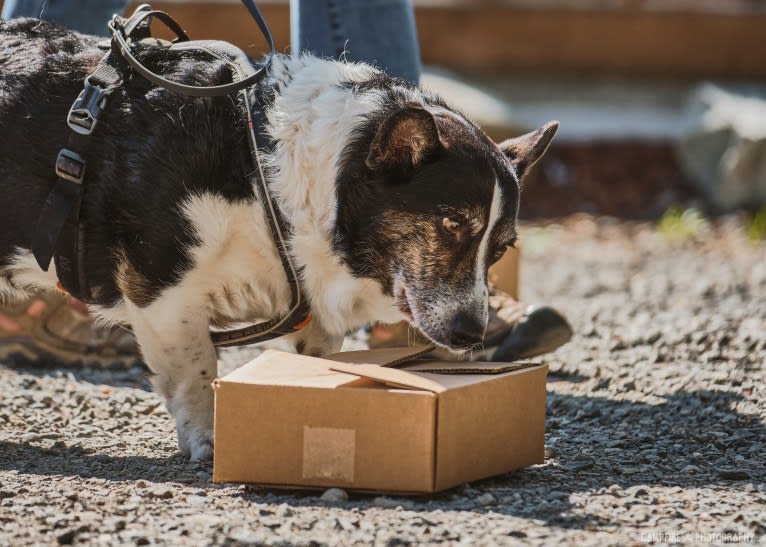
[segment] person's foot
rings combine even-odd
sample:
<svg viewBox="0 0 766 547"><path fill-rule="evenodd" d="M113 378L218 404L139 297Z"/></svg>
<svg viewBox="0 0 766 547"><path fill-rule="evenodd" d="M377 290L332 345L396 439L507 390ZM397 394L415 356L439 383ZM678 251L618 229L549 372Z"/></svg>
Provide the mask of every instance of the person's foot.
<svg viewBox="0 0 766 547"><path fill-rule="evenodd" d="M496 289L491 289L489 303L489 319L483 349L472 352L470 356L471 360L514 361L531 358L553 351L570 340L573 333L572 328L561 313L549 306L530 306L526 307L508 295ZM401 323L394 325L377 325L371 329L369 339L370 348L405 346L415 343L429 343L424 336L406 323ZM450 352L439 348L434 352L441 358L455 358Z"/></svg>
<svg viewBox="0 0 766 547"><path fill-rule="evenodd" d="M107 368L132 366L142 362L135 338L127 329L101 326L88 314L84 304L57 293L52 292L38 295L26 300L6 302L0 308L0 364L54 366L94 365Z"/></svg>
<svg viewBox="0 0 766 547"><path fill-rule="evenodd" d="M571 339L573 332L571 327L565 318L556 310L549 306L540 306L532 305L527 308L524 314L517 323L510 325L505 337L492 353L490 359L496 361L511 362L530 358L554 351L566 343Z"/></svg>

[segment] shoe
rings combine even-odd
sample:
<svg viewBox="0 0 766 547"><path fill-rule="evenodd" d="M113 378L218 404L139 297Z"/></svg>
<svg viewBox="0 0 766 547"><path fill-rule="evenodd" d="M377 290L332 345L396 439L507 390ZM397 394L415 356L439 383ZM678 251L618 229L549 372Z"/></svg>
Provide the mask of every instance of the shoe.
<svg viewBox="0 0 766 547"><path fill-rule="evenodd" d="M506 293L493 288L490 290L489 307L489 317L483 349L472 352L467 356L472 360L486 360L508 362L531 358L553 351L570 340L573 333L571 326L561 313L549 306L524 306ZM387 347L406 346L413 344L429 343L426 337L416 329L405 322L392 325L374 325L369 332L368 343L371 349ZM437 348L433 354L439 358L453 360L458 357L443 348Z"/></svg>
<svg viewBox="0 0 766 547"><path fill-rule="evenodd" d="M520 320L507 331L505 337L491 354L490 361L511 362L527 359L554 351L569 341L573 334L572 328L564 317L556 310L549 306L529 306Z"/></svg>
<svg viewBox="0 0 766 547"><path fill-rule="evenodd" d="M138 346L132 333L123 328L101 326L88 314L84 304L59 293L49 292L24 300L0 304L0 363L17 365L34 365L56 367L67 367L83 365L111 368L124 368L142 364Z"/></svg>

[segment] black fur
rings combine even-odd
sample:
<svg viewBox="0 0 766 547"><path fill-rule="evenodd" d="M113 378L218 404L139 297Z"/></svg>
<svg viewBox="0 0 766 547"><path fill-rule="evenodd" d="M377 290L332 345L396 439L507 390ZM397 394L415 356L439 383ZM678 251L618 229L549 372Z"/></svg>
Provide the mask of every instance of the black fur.
<svg viewBox="0 0 766 547"><path fill-rule="evenodd" d="M159 89L140 77L133 77L113 95L85 153L87 172L82 217L88 235L86 249L88 275L102 305L111 305L121 296L115 282L116 254L121 253L131 264L139 266L150 298L192 266L186 250L194 237L177 206L186 195L203 191L217 193L232 201L254 199L252 188L241 171L248 149L233 98L190 98ZM16 247L29 248L39 212L54 183L53 166L59 149L66 145L69 130L65 123L66 115L84 80L103 54L97 47L97 39L67 31L52 24L32 19L0 21L0 126L6 136L0 140L0 166L3 188L0 204L5 217L0 235L0 270ZM228 69L224 63L173 52L148 42L135 54L151 69L171 79L194 85L210 85L231 81Z"/></svg>
<svg viewBox="0 0 766 547"><path fill-rule="evenodd" d="M469 215L486 223L496 177L502 189L506 208L503 220L493 231L485 268L498 259L515 237L515 223L519 197L519 183L506 158L492 141L475 126L445 117L439 124L439 133L444 143L438 143L415 165L408 163L372 170L365 162L369 149L386 119L409 106L406 90L410 84L379 74L367 82L348 84L356 93L385 92L385 97L380 109L361 125L345 149L337 181L339 203L335 244L337 252L348 260L348 265L357 276L376 278L391 295L393 269L400 267L404 269L408 283L424 291L444 281L451 286L470 286L473 282L476 251L484 231L456 241L454 236L444 231L442 222L445 217L454 217L466 222ZM426 95L426 105L435 109L449 109L438 97ZM396 229L382 229L393 222Z"/></svg>

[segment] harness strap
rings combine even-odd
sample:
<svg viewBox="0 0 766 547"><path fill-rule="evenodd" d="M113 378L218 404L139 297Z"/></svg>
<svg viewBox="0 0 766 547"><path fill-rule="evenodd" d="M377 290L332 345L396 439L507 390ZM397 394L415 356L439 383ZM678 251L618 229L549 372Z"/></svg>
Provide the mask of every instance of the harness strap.
<svg viewBox="0 0 766 547"><path fill-rule="evenodd" d="M83 226L80 220L80 210L82 199L89 137L95 128L111 94L122 82L120 56L111 49L99 62L95 70L85 80L84 87L71 107L67 117L67 123L71 130L67 140L67 146L59 151L55 165L56 182L42 209L33 238L31 248L37 262L44 271L48 271L52 257L55 262L57 275L62 287L85 302L92 301L92 296L83 267L85 259Z"/></svg>
<svg viewBox="0 0 766 547"><path fill-rule="evenodd" d="M241 0L255 20L267 41L270 49L270 54L266 63L252 74L230 83L213 86L196 86L185 84L168 79L154 72L141 63L132 53L129 42L130 30L122 18L116 15L112 19L108 24L113 39L126 62L139 74L152 83L175 93L192 96L209 97L228 95L257 84L266 76L271 59L276 51L274 40L269 28L257 7L252 0ZM169 27L177 36L176 41L188 41L188 37L177 23L167 14L161 11L149 9L134 13L132 19L137 18L138 23L154 15ZM138 9L145 8L145 4Z"/></svg>
<svg viewBox="0 0 766 547"><path fill-rule="evenodd" d="M253 166L251 175L258 199L262 204L271 233L290 286L291 298L290 308L285 314L261 323L226 331L211 331L211 338L215 346L221 347L232 346L265 341L289 334L308 326L312 318L308 299L302 291L298 272L289 253L286 239L289 232L288 226L279 208L273 201L268 187L258 149L266 147L262 144L267 138L261 129L265 123L265 119L254 120L254 114L259 118L266 118L262 109L253 109L248 90L243 90L238 95L240 105L245 114L246 128Z"/></svg>
<svg viewBox="0 0 766 547"><path fill-rule="evenodd" d="M289 309L283 314L263 322L229 330L211 330L210 334L213 344L218 347L233 346L266 341L292 333L307 326L312 320L309 301L302 290L299 274L290 254L287 241L291 229L273 198L268 185L259 152L270 148L272 142L264 129L267 124L264 106L252 98L255 86L249 86L237 92L241 127L246 132L250 156L250 165L243 166L252 184L258 200L262 205L269 229L290 287L291 301ZM252 66L241 50L225 42L208 41L173 44L172 49L193 49L201 50L228 63L232 70L232 77L236 83L246 80L248 72L252 72Z"/></svg>
<svg viewBox="0 0 766 547"><path fill-rule="evenodd" d="M66 147L60 151L56 164L57 182L42 209L32 247L33 253L41 268L47 272L52 256L55 262L60 283L70 294L86 302L94 302L85 274L84 227L80 217L88 138L92 134L112 92L122 84L124 61L139 74L156 85L181 94L207 97L227 95L238 92L239 107L245 113L241 118L248 136L252 166L248 175L261 204L290 287L291 305L285 314L264 322L237 329L211 332L211 338L215 346L231 346L264 341L288 334L304 327L311 321L309 302L302 290L298 272L289 253L287 241L289 227L272 198L260 159L259 148L268 148L268 138L260 128L266 124L263 107L254 110L249 93L266 75L275 50L273 37L253 0L242 0L268 41L271 53L266 62L256 70L242 51L228 43L212 41L191 42L181 27L168 15L145 4L138 7L128 20L115 15L109 24L112 35L112 43L108 53L100 60L96 68L85 80L84 88L70 109L67 122L71 130ZM134 57L129 42L150 36L149 23L153 16L165 24L177 35L171 48L204 51L225 61L232 69L232 83L214 86L191 86L169 80L149 70ZM253 117L259 118L256 131Z"/></svg>

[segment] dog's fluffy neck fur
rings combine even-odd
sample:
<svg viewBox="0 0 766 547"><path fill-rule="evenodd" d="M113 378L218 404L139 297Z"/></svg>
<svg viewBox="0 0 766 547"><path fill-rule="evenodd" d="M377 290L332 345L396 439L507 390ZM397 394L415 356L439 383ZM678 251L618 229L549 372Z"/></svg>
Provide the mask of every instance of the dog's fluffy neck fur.
<svg viewBox="0 0 766 547"><path fill-rule="evenodd" d="M271 75L278 90L273 106L268 112L270 131L277 144L273 157L269 158L270 185L285 215L293 222L292 250L298 265L303 268L304 287L312 303L312 311L328 333L340 335L371 320L396 321L402 318L391 296L384 295L379 283L370 279L357 279L333 249L338 199L336 181L343 146L352 136L362 119L381 106L380 94L373 91L358 94L348 84L365 82L376 76L378 71L367 65L339 63L304 55L297 57L276 57Z"/></svg>

